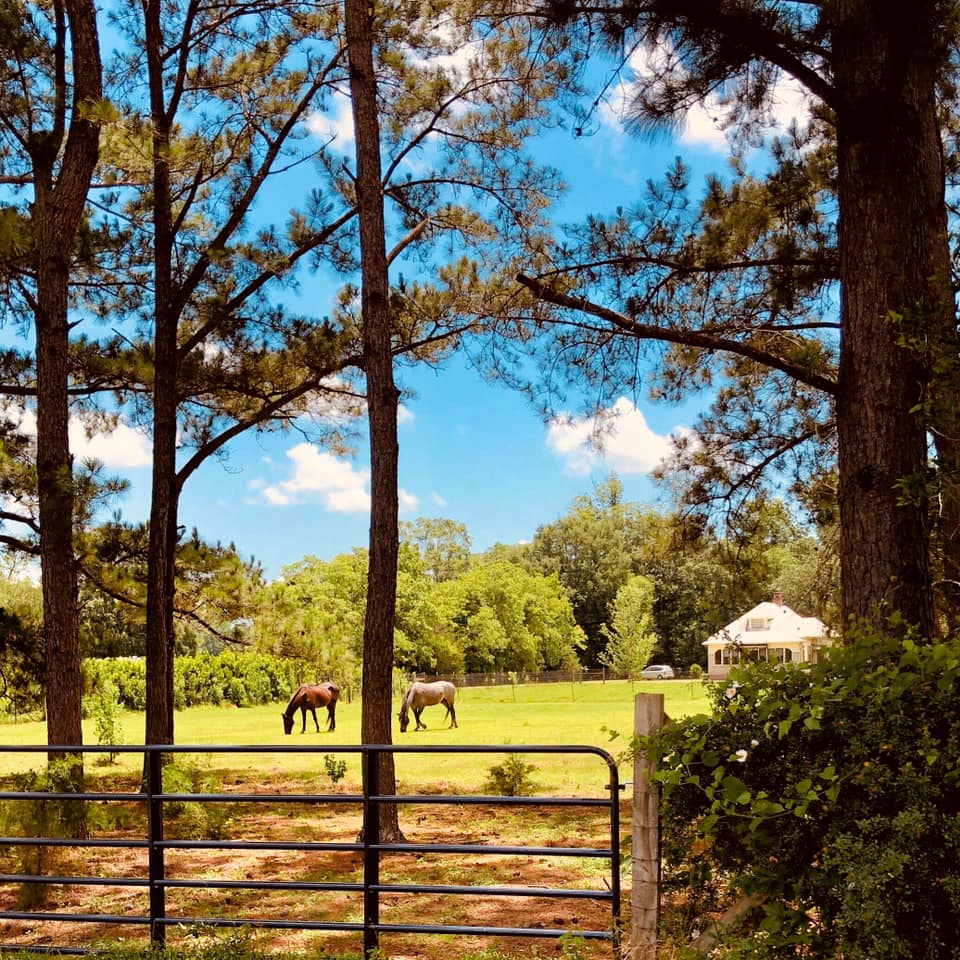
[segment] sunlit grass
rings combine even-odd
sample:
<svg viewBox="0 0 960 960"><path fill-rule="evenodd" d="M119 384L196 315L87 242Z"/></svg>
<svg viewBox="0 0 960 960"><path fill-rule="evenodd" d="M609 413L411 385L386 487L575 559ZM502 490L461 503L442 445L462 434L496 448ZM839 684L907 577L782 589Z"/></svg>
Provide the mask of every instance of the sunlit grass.
<svg viewBox="0 0 960 960"><path fill-rule="evenodd" d="M401 734L395 722L392 741L405 747L444 745L586 745L601 748L617 760L621 781L631 777L631 765L623 755L630 743L637 693L663 693L667 715L675 718L709 710L706 686L699 681L668 681L559 683L459 688L457 706L458 728L448 729L443 706L428 707L422 715L429 729ZM313 791L333 788L322 758L334 746L360 744L361 703L357 700L338 704L336 732L326 732L326 710L317 711L321 729L318 734L308 713L306 734L301 734L299 713L291 736L283 735L280 703L239 709L231 705L194 707L175 715L176 743L184 745L232 745L310 747L310 753L271 751L246 754L201 754L200 764L219 773L252 767L265 776L284 775ZM414 792L427 786L445 790L453 784L456 792L481 792L490 766L503 761L505 754L448 753L439 754L398 753L396 764L400 791ZM587 755L544 756L531 754L524 758L536 767L533 777L543 792L573 794L602 792L608 777L603 758ZM43 745L46 741L46 724L45 723L0 724L0 745ZM95 755L87 758L88 773L136 773L142 765L141 755L120 753L115 764L102 767ZM42 765L46 755L6 753L0 759L0 775ZM144 717L139 713L124 713L120 719L125 744L143 743ZM358 785L361 777L359 756L344 752L348 770L340 788ZM93 719L84 722L84 743L96 744Z"/></svg>

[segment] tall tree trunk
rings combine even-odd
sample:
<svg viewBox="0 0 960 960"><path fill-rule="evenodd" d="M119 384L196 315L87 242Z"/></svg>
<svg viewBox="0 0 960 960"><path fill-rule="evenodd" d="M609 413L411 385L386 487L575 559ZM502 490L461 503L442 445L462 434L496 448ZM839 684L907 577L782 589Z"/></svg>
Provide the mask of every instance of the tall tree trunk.
<svg viewBox="0 0 960 960"><path fill-rule="evenodd" d="M176 447L177 413L177 322L172 303L172 255L173 235L169 159L170 121L164 100L163 67L162 0L145 0L146 44L153 129L154 239L154 312L153 457L152 490L149 534L146 615L146 645L147 685L145 735L147 744L173 743L173 675L175 555L177 520Z"/></svg>
<svg viewBox="0 0 960 960"><path fill-rule="evenodd" d="M843 334L837 407L839 450L842 586L845 619L862 618L879 623L893 609L929 634L933 629L926 477L928 467L924 404L929 376L929 359L915 346L931 330L938 330L952 318L949 248L947 243L942 146L936 117L935 64L929 52L934 39L918 6L868 0L846 0L838 4L838 29L833 37L835 85L844 101L837 115Z"/></svg>
<svg viewBox="0 0 960 960"><path fill-rule="evenodd" d="M34 220L37 242L37 466L45 648L47 733L49 745L78 745L82 743L81 706L82 691L77 600L77 572L73 541L74 500L72 462L69 448L68 357L69 342L68 297L73 244L85 209L87 193L98 155L99 127L92 115L83 113L85 105L96 104L102 97L102 79L95 6L90 0L68 0L65 5L56 4L58 113L55 128L29 143L35 178ZM70 38L69 58L73 68L73 108L65 146L62 140L66 64L67 60L65 14ZM57 175L54 170L61 149L63 153Z"/></svg>
<svg viewBox="0 0 960 960"><path fill-rule="evenodd" d="M392 744L392 679L398 560L398 459L397 418L399 394L395 384L391 344L392 322L389 299L376 76L374 71L372 7L364 0L345 0L345 22L355 134L357 165L356 185L359 213L362 279L362 318L371 465L371 512L367 601L364 627L362 681L363 708L361 726L363 744ZM381 808L380 840L401 837L396 806ZM379 792L396 793L393 754L384 754L379 767Z"/></svg>

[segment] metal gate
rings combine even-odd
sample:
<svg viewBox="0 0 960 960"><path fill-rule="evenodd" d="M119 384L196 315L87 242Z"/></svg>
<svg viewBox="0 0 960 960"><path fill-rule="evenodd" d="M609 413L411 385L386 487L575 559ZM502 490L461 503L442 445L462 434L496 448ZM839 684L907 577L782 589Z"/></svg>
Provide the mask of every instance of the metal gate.
<svg viewBox="0 0 960 960"><path fill-rule="evenodd" d="M170 926L240 927L358 932L368 955L378 948L382 933L401 933L553 938L572 936L610 941L614 957L620 956L620 785L616 762L606 751L592 746L503 745L451 746L362 745L348 746L123 746L57 747L65 753L137 753L146 756L148 789L137 793L68 793L17 791L0 791L0 802L49 801L92 803L131 803L145 806L146 828L143 838L26 836L0 836L0 847L136 848L146 850L146 872L123 877L45 875L41 873L0 873L0 884L43 884L145 888L148 892L148 911L140 914L46 912L34 910L0 910L0 921L24 922L53 921L148 927L151 941L162 945ZM582 797L380 793L378 782L378 757L385 754L589 754L597 757L607 773L601 796ZM491 805L537 808L601 808L609 827L609 840L598 846L568 846L379 842L380 809L385 804L411 805L424 804ZM359 754L363 769L363 793L179 793L163 791L163 759L174 754L214 755L227 754L284 754ZM166 807L186 803L353 804L362 811L362 830L357 841L317 842L289 840L169 840L165 835ZM472 884L432 885L381 882L381 869L386 853L510 855L541 858L592 858L606 863L604 888L583 888ZM382 897L400 893L426 893L454 897L584 899L607 903L609 920L602 928L578 929L550 927L539 923L521 927L438 923L390 923L381 918ZM177 849L205 850L354 851L363 856L361 882L290 880L167 879L166 851ZM237 918L167 915L167 892L173 888L265 890L345 891L362 897L362 921L281 919L260 916ZM97 951L81 945L30 946L31 952L90 953ZM49 747L0 746L0 753L48 753ZM24 950L23 944L4 943L0 950Z"/></svg>

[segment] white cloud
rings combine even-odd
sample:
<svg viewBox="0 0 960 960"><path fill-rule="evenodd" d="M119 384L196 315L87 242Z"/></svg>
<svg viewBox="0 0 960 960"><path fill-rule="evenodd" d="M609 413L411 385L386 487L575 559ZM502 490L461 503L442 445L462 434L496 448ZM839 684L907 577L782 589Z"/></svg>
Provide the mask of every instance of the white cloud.
<svg viewBox="0 0 960 960"><path fill-rule="evenodd" d="M644 414L629 399L621 397L612 407L596 416L578 418L567 415L554 418L548 426L547 446L564 461L567 472L580 475L587 474L601 465L623 474L647 474L670 455L673 449L671 437L658 435L647 424Z"/></svg>
<svg viewBox="0 0 960 960"><path fill-rule="evenodd" d="M353 465L307 443L301 443L288 450L287 455L293 463L292 476L287 480L265 488L262 493L270 503L280 506L301 502L308 497L317 496L326 507L335 512L361 512L369 510L369 471L356 470Z"/></svg>
<svg viewBox="0 0 960 960"><path fill-rule="evenodd" d="M121 423L109 432L98 432L88 437L82 424L73 418L69 427L70 444L71 450L76 457L96 459L111 468L133 468L147 466L152 463L152 442L143 432Z"/></svg>
<svg viewBox="0 0 960 960"><path fill-rule="evenodd" d="M327 510L339 513L364 513L370 510L369 470L359 470L350 463L305 441L289 449L286 454L293 464L291 476L287 480L267 486L256 480L249 485L250 491L259 492L266 501L277 506L288 506L302 503L309 499L318 499ZM398 490L399 508L401 512L412 513L419 507L419 499L402 488Z"/></svg>
<svg viewBox="0 0 960 960"><path fill-rule="evenodd" d="M150 465L152 461L152 442L149 436L142 431L121 423L109 430L93 432L89 437L81 418L71 417L68 428L71 453L77 459L97 459L109 468L136 468ZM8 405L6 412L17 424L17 430L28 436L36 438L36 414L31 409L15 410Z"/></svg>
<svg viewBox="0 0 960 960"><path fill-rule="evenodd" d="M659 74L671 73L681 79L685 69L666 47L638 47L631 56L627 65L635 80L621 83L612 92L600 113L604 126L608 129L621 130L628 106L633 99L641 80ZM723 128L729 109L715 96L710 96L701 104L696 104L689 109L677 134L681 144L727 153L731 147ZM771 132L784 133L795 120L802 126L810 114L810 96L802 85L792 77L782 74L777 81L772 97Z"/></svg>
<svg viewBox="0 0 960 960"><path fill-rule="evenodd" d="M430 496L431 502L435 505L441 507L447 507L447 500L437 491L431 491Z"/></svg>
<svg viewBox="0 0 960 960"><path fill-rule="evenodd" d="M331 98L328 109L324 112L311 114L307 121L307 127L310 133L325 141L331 142L339 152L346 152L352 149L355 138L351 98L336 91Z"/></svg>

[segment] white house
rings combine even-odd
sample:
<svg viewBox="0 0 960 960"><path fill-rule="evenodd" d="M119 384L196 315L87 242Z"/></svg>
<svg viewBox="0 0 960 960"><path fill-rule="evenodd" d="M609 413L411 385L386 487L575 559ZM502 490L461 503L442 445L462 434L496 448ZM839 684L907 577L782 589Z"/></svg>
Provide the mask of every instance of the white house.
<svg viewBox="0 0 960 960"><path fill-rule="evenodd" d="M831 642L831 632L818 618L801 616L784 604L782 593L774 593L773 600L762 602L707 639L703 644L707 649L708 677L713 680L726 679L731 667L741 662L764 660L777 663L815 663L819 658L821 649Z"/></svg>

